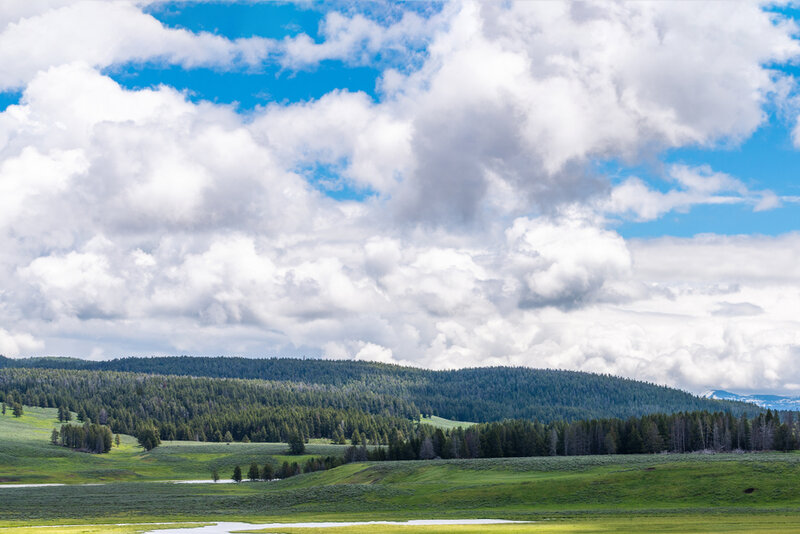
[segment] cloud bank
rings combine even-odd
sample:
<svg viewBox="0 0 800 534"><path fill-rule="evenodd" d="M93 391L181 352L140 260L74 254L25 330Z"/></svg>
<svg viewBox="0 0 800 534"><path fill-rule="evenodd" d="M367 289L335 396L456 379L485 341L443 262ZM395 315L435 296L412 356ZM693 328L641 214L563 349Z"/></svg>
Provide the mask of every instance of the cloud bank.
<svg viewBox="0 0 800 534"><path fill-rule="evenodd" d="M743 141L766 121L766 105L783 101L794 80L768 66L797 59L796 24L748 3L453 3L431 16L409 13L387 22L360 14L328 13L317 43L309 37L230 40L222 36L168 28L143 11L144 2L10 2L0 9L0 88L23 88L22 100L0 114L0 352L10 356L45 354L105 357L139 354L303 355L363 359L440 368L489 365L524 365L619 374L700 391L709 387L787 390L800 381L793 362L800 353L799 235L673 238L624 240L610 220L650 220L700 204L742 204L766 211L787 200L706 166L671 165L661 191L634 177L614 185L592 165L599 160L642 161L672 147L729 145ZM299 70L333 58L348 64L382 65L378 99L341 89L306 102L274 103L241 115L234 107L193 101L169 86L127 91L102 72L106 68L133 62L248 70L272 61ZM357 200L337 200L327 193L345 187L366 193ZM307 169L334 168L323 181Z"/></svg>

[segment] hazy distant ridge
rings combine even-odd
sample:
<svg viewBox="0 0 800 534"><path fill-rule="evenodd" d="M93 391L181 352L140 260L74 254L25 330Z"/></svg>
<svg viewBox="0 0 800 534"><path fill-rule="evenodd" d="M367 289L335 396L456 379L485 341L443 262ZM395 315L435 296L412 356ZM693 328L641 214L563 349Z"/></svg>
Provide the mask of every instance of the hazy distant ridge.
<svg viewBox="0 0 800 534"><path fill-rule="evenodd" d="M755 404L763 408L780 410L785 411L800 411L800 397L783 396L763 394L746 395L742 395L722 390L712 390L702 396L711 399L745 402Z"/></svg>

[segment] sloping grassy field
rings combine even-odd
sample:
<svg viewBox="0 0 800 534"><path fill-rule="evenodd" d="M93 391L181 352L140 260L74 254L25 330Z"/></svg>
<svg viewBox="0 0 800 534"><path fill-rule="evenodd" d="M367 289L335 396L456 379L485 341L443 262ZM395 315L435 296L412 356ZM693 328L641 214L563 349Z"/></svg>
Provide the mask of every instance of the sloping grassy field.
<svg viewBox="0 0 800 534"><path fill-rule="evenodd" d="M50 443L52 428L60 428L56 409L26 407L22 418L14 418L9 410L5 416L0 415L0 483L95 483L115 481L141 481L210 479L212 470L216 468L222 478L230 479L235 465L240 465L246 474L249 464L256 461L261 467L269 460L276 466L285 461L302 463L314 456L341 456L346 446L315 442L307 444L305 456L288 456L288 445L281 443L244 443L166 442L149 452L145 452L131 436L121 435L121 447L114 446L109 453L98 455L76 452Z"/></svg>
<svg viewBox="0 0 800 534"><path fill-rule="evenodd" d="M467 428L476 424L477 423L470 422L451 420L436 416L424 416L419 419L421 423L445 430L461 427L462 428Z"/></svg>

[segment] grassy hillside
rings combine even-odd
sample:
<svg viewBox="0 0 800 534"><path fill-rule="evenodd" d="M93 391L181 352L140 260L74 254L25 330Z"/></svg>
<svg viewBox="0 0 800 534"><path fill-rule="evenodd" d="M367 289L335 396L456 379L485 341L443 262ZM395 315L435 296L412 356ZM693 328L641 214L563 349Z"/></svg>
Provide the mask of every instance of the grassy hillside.
<svg viewBox="0 0 800 534"><path fill-rule="evenodd" d="M56 420L57 410L27 407L22 418L13 418L10 413L0 417L0 483L94 483L118 481L149 481L210 479L212 470L217 468L222 478L229 479L236 465L242 466L245 472L250 463L256 462L262 467L267 460L276 467L285 461L302 463L311 457L326 456L341 456L346 446L316 442L307 444L305 455L288 456L286 443L233 443L167 442L146 453L131 436L121 435L121 447L114 446L109 453L98 455L79 452L50 444L51 429L61 427Z"/></svg>
<svg viewBox="0 0 800 534"><path fill-rule="evenodd" d="M437 371L367 362L279 358L264 359L191 357L127 358L98 362L64 358L11 359L0 357L0 388L4 387L2 368L40 368L150 373L199 377L253 379L293 384L314 385L327 391L344 390L351 395L378 396L384 404L386 399L394 399L423 413L453 420L483 422L514 418L535 419L543 421L639 416L652 413L703 410L754 414L761 410L753 405L700 398L680 390L617 377L578 372L522 368L500 367ZM410 410L401 406L404 413Z"/></svg>

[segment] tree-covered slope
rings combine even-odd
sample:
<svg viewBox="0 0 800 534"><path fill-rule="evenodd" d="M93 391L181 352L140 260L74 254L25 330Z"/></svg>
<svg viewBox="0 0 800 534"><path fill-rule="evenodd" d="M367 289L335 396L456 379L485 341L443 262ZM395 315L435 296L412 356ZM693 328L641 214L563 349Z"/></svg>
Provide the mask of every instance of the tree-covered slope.
<svg viewBox="0 0 800 534"><path fill-rule="evenodd" d="M408 404L422 412L452 419L480 422L517 418L543 421L640 416L645 414L700 410L756 413L754 405L701 398L676 389L623 378L579 372L510 367L475 368L449 371L435 371L370 362L277 358L268 359L184 357L127 358L98 362L64 358L11 359L0 357L0 368L61 369L126 372L216 378L259 379L277 383L311 385L337 399L337 392L360 397L373 395L381 398L379 405L391 399L402 405ZM340 400L331 402L333 406L341 407ZM405 413L402 409L391 414Z"/></svg>
<svg viewBox="0 0 800 534"><path fill-rule="evenodd" d="M419 417L419 411L413 404L400 398L373 393L364 388L345 388L296 382L189 377L123 372L64 369L30 369L0 368L0 401L44 407L66 407L79 414L79 418L110 425L115 432L134 434L141 426L153 425L159 429L162 439L221 441L228 431L234 440L285 441L294 433L313 438L350 439L355 432L371 441L386 441L389 434L396 430L404 434L411 430L413 420Z"/></svg>

